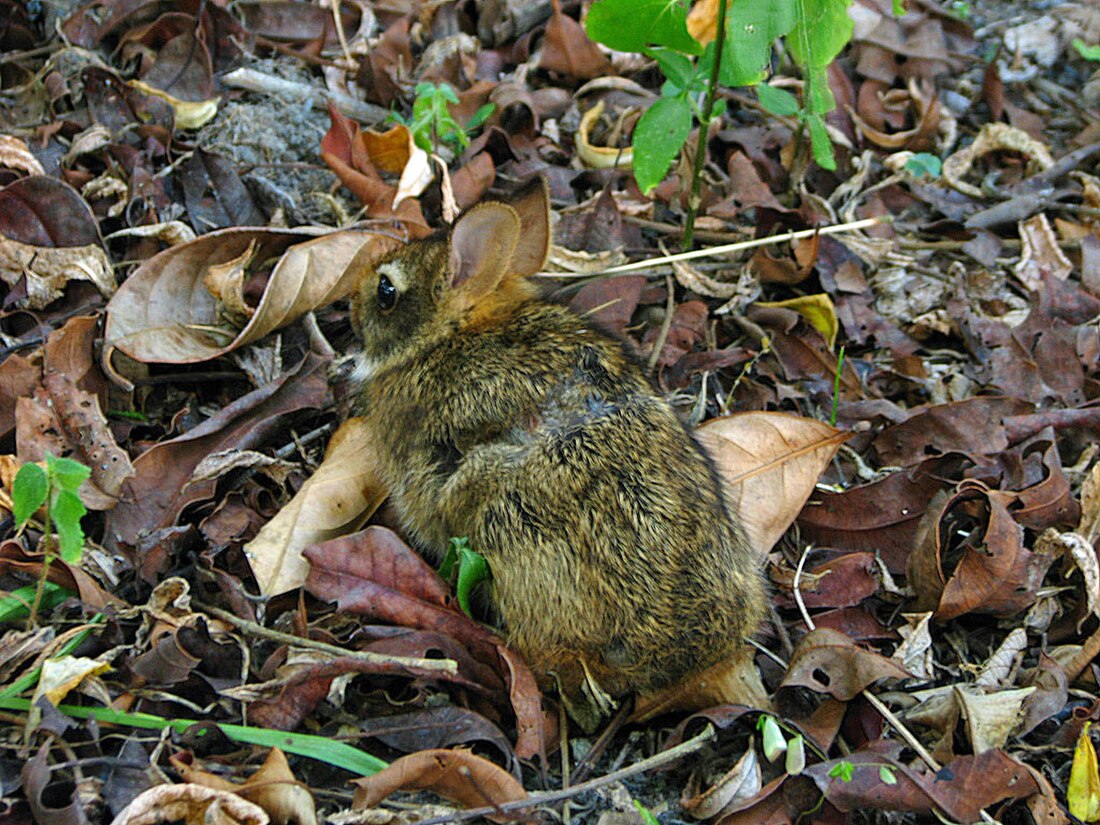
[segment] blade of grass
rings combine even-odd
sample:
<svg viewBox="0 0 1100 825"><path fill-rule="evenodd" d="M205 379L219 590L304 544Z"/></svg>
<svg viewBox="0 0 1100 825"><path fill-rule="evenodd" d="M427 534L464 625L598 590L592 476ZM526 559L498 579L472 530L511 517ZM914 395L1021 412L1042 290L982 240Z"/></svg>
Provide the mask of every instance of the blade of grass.
<svg viewBox="0 0 1100 825"><path fill-rule="evenodd" d="M217 723L220 730L234 741L268 747L278 747L286 752L318 760L363 776L372 775L387 766L386 762L350 745L321 736L281 731L234 724ZM180 733L197 724L203 724L199 720L183 719L169 719L151 714L126 712L106 707L84 707L60 704L57 709L62 713L77 719L94 719L98 722L145 729L162 730L169 728ZM31 705L28 699L0 697L0 709L27 712Z"/></svg>
<svg viewBox="0 0 1100 825"><path fill-rule="evenodd" d="M35 596L36 586L26 586L15 590L0 598L0 623L21 619L28 615L30 606ZM43 607L49 609L70 596L71 592L51 582L46 582L43 596Z"/></svg>
<svg viewBox="0 0 1100 825"><path fill-rule="evenodd" d="M14 682L0 690L0 698L17 696L21 693L34 687L37 683L41 673L41 665L22 675ZM53 658L58 658L70 654L77 646L83 642L92 631L92 625L99 624L106 620L104 614L100 613L92 617L88 626L76 634L58 649Z"/></svg>

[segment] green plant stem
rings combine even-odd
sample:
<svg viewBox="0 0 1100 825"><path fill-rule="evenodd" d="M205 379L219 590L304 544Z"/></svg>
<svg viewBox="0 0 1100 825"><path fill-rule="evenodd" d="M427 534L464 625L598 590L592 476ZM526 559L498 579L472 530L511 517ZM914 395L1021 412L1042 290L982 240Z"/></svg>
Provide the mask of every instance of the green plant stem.
<svg viewBox="0 0 1100 825"><path fill-rule="evenodd" d="M714 60L709 81L701 120L692 176L692 185L688 203L682 247L683 251L689 251L693 248L695 216L701 200L700 196L702 172L706 157L707 140L718 84L718 78L725 38L725 23L728 0L720 0L718 10Z"/></svg>
<svg viewBox="0 0 1100 825"><path fill-rule="evenodd" d="M38 579L34 597L30 609L27 624L29 630L37 627L37 616L42 600L51 560L52 529L51 508L51 501L54 491L54 478L48 478L47 496L44 505L45 510L44 525L45 532L43 537L44 551L41 571Z"/></svg>

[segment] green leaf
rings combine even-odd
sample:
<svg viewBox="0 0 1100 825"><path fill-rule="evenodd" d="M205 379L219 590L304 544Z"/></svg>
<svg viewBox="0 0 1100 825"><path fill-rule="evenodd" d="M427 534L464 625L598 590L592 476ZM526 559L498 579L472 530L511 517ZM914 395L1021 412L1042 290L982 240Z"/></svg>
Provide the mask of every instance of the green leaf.
<svg viewBox="0 0 1100 825"><path fill-rule="evenodd" d="M633 802L644 824L645 825L660 825L659 821L655 815L646 807L642 803L635 799Z"/></svg>
<svg viewBox="0 0 1100 825"><path fill-rule="evenodd" d="M756 88L759 101L765 110L775 115L789 117L797 115L799 111L799 105L797 97L784 89L777 88L766 84L760 84Z"/></svg>
<svg viewBox="0 0 1100 825"><path fill-rule="evenodd" d="M1071 41L1073 46L1081 56L1087 60L1094 61L1100 61L1100 45L1092 46L1087 46L1083 40L1079 38L1075 38Z"/></svg>
<svg viewBox="0 0 1100 825"><path fill-rule="evenodd" d="M896 16L902 16L906 13L905 0L893 0L892 5L892 13Z"/></svg>
<svg viewBox="0 0 1100 825"><path fill-rule="evenodd" d="M796 24L795 5L797 0L771 0L767 2L756 2L752 0L734 0L727 10L726 25L727 36L721 59L719 78L724 85L731 86L755 85L765 78L770 66L773 41L791 31Z"/></svg>
<svg viewBox="0 0 1100 825"><path fill-rule="evenodd" d="M918 178L924 177L939 178L942 171L942 162L936 155L928 153L915 153L905 164L905 169Z"/></svg>
<svg viewBox="0 0 1100 825"><path fill-rule="evenodd" d="M585 23L585 27L589 37L613 49L639 53L646 46L665 46L687 54L699 54L703 48L687 31L686 23L689 3L685 0L600 0L590 8Z"/></svg>
<svg viewBox="0 0 1100 825"><path fill-rule="evenodd" d="M30 606L35 596L36 587L32 584L17 589L0 598L0 624L24 618L28 615ZM69 591L46 580L43 587L43 599L39 609L47 610L74 594ZM0 695L12 695L11 684L0 689ZM22 683L22 676L15 684Z"/></svg>
<svg viewBox="0 0 1100 825"><path fill-rule="evenodd" d="M81 518L86 514L86 508L77 494L68 490L58 490L51 506L50 514L60 541L60 555L63 561L72 564L79 563L82 555L84 536L80 523Z"/></svg>
<svg viewBox="0 0 1100 825"><path fill-rule="evenodd" d="M892 768L886 765L881 765L879 771L879 775L882 782L888 785L895 785L897 782L896 776Z"/></svg>
<svg viewBox="0 0 1100 825"><path fill-rule="evenodd" d="M802 734L798 734L789 741L785 761L785 772L793 776L801 774L806 765L805 748L804 739Z"/></svg>
<svg viewBox="0 0 1100 825"><path fill-rule="evenodd" d="M489 566L484 557L467 546L458 549L458 573L456 587L456 593L461 609L468 615L472 615L471 611L470 598L475 588L482 582L491 579Z"/></svg>
<svg viewBox="0 0 1100 825"><path fill-rule="evenodd" d="M773 716L763 715L758 722L758 727L761 731L763 751L765 756L769 762L774 762L779 756L787 750L787 742L779 725Z"/></svg>
<svg viewBox="0 0 1100 825"><path fill-rule="evenodd" d="M678 52L662 48L651 49L645 48L645 53L656 61L667 79L678 91L682 91L691 89L696 76L696 69L690 58Z"/></svg>
<svg viewBox="0 0 1100 825"><path fill-rule="evenodd" d="M49 476L60 490L66 490L75 493L83 482L90 476L90 469L73 459L55 457L47 454L47 471Z"/></svg>
<svg viewBox="0 0 1100 825"><path fill-rule="evenodd" d="M671 164L683 146L691 130L692 122L691 107L684 95L676 97L658 99L639 119L633 134L633 164L635 177L642 192L648 194L665 176Z"/></svg>
<svg viewBox="0 0 1100 825"><path fill-rule="evenodd" d="M804 101L807 111L812 114L823 115L835 108L835 101L827 81L826 68L851 39L854 24L848 13L849 0L795 0L798 9L797 22L787 38L788 46L797 63L803 67L806 86Z"/></svg>
<svg viewBox="0 0 1100 825"><path fill-rule="evenodd" d="M101 723L144 729L161 730L170 729L182 734L197 724L214 726L232 741L269 747L278 747L286 752L318 760L362 776L372 775L387 766L386 762L346 743L323 736L230 724L201 722L189 719L169 719L151 714L120 711L109 707L85 707L70 705L61 705L56 709L65 715L79 719L94 719ZM25 712L32 706L28 699L0 696L0 708Z"/></svg>
<svg viewBox="0 0 1100 825"><path fill-rule="evenodd" d="M48 478L45 470L33 463L25 463L20 468L15 477L12 488L13 514L17 527L21 527L45 502L48 490Z"/></svg>
<svg viewBox="0 0 1100 825"><path fill-rule="evenodd" d="M831 142L822 117L812 114L805 114L805 120L810 132L812 150L815 161L823 168L831 171L836 169L836 163Z"/></svg>
<svg viewBox="0 0 1100 825"><path fill-rule="evenodd" d="M465 128L468 132L476 129L482 125L489 117L493 112L495 108L495 104L491 103L486 103L477 110L467 123Z"/></svg>
<svg viewBox="0 0 1100 825"><path fill-rule="evenodd" d="M845 760L835 764L828 772L828 777L837 778L844 782L851 782L854 772L854 765L849 761Z"/></svg>

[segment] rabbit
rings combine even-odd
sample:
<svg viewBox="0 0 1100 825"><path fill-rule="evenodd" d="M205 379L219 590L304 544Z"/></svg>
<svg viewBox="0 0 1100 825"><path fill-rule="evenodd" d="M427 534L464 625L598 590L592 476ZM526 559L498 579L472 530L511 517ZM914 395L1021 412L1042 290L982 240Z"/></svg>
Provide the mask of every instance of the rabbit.
<svg viewBox="0 0 1100 825"><path fill-rule="evenodd" d="M362 412L378 446L379 469L406 535L427 557L439 559L453 536L466 536L492 569L491 600L509 644L524 657L545 689L556 682L564 699L578 699L592 682L612 697L659 692L729 657L753 634L765 613L766 599L760 567L710 458L664 399L655 392L626 345L568 309L541 299L529 277L545 264L551 240L549 196L544 182L537 180L509 202L483 202L461 215L448 232L413 242L373 263L360 262L352 298L351 321L361 341Z"/></svg>

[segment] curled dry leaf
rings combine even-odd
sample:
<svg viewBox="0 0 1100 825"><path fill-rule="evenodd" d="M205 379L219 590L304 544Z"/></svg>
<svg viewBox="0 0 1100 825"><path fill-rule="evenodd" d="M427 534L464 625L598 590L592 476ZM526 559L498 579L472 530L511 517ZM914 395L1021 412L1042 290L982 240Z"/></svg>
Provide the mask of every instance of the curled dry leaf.
<svg viewBox="0 0 1100 825"><path fill-rule="evenodd" d="M209 788L194 784L162 784L141 793L114 818L111 825L153 825L157 823L190 822L216 822L225 825L266 825L270 820L262 808L229 791Z"/></svg>
<svg viewBox="0 0 1100 825"><path fill-rule="evenodd" d="M750 746L728 771L706 789L701 788L703 781L698 767L692 773L681 800L681 804L687 813L697 819L709 819L720 815L727 809L756 795L762 789L762 774L755 748Z"/></svg>
<svg viewBox="0 0 1100 825"><path fill-rule="evenodd" d="M346 230L321 234L311 230L228 229L204 235L194 241L165 250L139 267L127 280L108 305L104 345L104 366L109 368L109 360L115 348L142 362L192 363L210 360L252 342L349 293L356 273L348 265L359 250L369 248L381 254L396 244L391 238L370 232ZM225 312L204 284L209 271L240 258L253 246L257 262L279 257L259 302L247 324L240 330L226 321Z"/></svg>
<svg viewBox="0 0 1100 825"><path fill-rule="evenodd" d="M43 167L22 139L8 135L0 135L0 167L21 171L29 175L41 175L45 174Z"/></svg>
<svg viewBox="0 0 1100 825"><path fill-rule="evenodd" d="M1004 746L1011 734L1018 729L1025 716L1024 703L1036 690L1034 686L1010 690L1003 690L987 694L983 689L966 686L955 686L955 694L960 707L961 715L965 720L969 740L974 754Z"/></svg>
<svg viewBox="0 0 1100 825"><path fill-rule="evenodd" d="M799 643L794 652L787 672L782 682L782 687L802 686L820 693L826 693L841 701L849 701L870 685L883 678L904 679L912 676L895 662L872 651L860 647L844 634L827 628L819 628L806 635Z"/></svg>
<svg viewBox="0 0 1100 825"><path fill-rule="evenodd" d="M589 133L604 111L604 101L600 100L582 116L576 135L577 155L586 167L597 169L633 166L633 147L617 147L599 146L590 142Z"/></svg>
<svg viewBox="0 0 1100 825"><path fill-rule="evenodd" d="M1045 213L1040 213L1024 221L1019 222L1018 229L1022 245L1020 260L1013 271L1029 291L1037 292L1042 284L1043 273L1047 273L1061 280L1066 280L1074 267L1064 253Z"/></svg>
<svg viewBox="0 0 1100 825"><path fill-rule="evenodd" d="M941 622L971 612L1002 616L1009 616L1029 607L1054 556L1031 552L1023 545L1023 528L1013 518L1006 505L1012 497L988 489L979 481L965 481L940 510L929 512L929 529L910 557L908 578L917 594L917 610L934 610L936 620Z"/></svg>
<svg viewBox="0 0 1100 825"><path fill-rule="evenodd" d="M194 758L188 751L173 755L169 760L185 782L211 789L233 793L257 805L264 810L274 823L281 824L314 825L317 821L316 809L311 793L295 777L283 752L278 748L272 748L262 766L243 783L230 782L222 777L197 768L194 764Z"/></svg>
<svg viewBox="0 0 1100 825"><path fill-rule="evenodd" d="M355 810L373 807L392 793L399 790L427 790L470 808L476 808L525 799L527 794L522 785L509 773L494 763L465 750L425 750L400 758L375 775L353 781L357 787L352 806ZM514 820L517 816L489 814L487 818L498 823Z"/></svg>
<svg viewBox="0 0 1100 825"><path fill-rule="evenodd" d="M795 519L813 491L820 475L839 448L852 435L815 420L782 413L760 412L745 412L709 422L698 428L695 434L714 459L727 486L727 494L740 514L751 544L760 555L766 553Z"/></svg>
<svg viewBox="0 0 1100 825"><path fill-rule="evenodd" d="M681 682L651 694L642 694L637 697L630 722L644 722L665 713L676 711L695 711L715 706L733 704L757 708L769 709L771 705L768 693L764 687L755 660L755 648L744 644L728 659L719 662L700 673L693 674Z"/></svg>
<svg viewBox="0 0 1100 825"><path fill-rule="evenodd" d="M299 587L305 582L310 568L300 553L305 547L354 531L370 516L386 497L387 491L374 469L376 465L374 444L362 418L352 417L345 421L330 440L323 462L289 503L280 510L244 549L262 594L271 596Z"/></svg>
<svg viewBox="0 0 1100 825"><path fill-rule="evenodd" d="M946 183L957 190L976 199L985 199L985 194L980 188L966 182L962 179L979 157L997 151L1019 152L1029 158L1029 165L1038 170L1044 170L1053 165L1054 161L1048 147L1033 138L1022 130L1004 123L988 123L983 125L977 137L970 145L956 152L943 161L942 176Z"/></svg>

